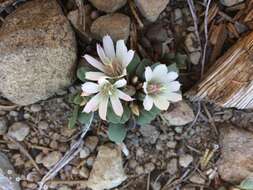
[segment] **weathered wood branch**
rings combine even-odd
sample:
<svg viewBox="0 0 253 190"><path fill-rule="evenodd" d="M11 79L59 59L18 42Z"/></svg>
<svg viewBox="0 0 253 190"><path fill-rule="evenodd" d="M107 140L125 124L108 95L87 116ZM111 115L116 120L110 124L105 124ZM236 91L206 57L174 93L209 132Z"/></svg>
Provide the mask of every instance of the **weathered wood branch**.
<svg viewBox="0 0 253 190"><path fill-rule="evenodd" d="M192 101L205 100L217 104L223 107L233 107L241 109L253 108L253 32L248 34L248 35L241 39L233 46L220 58L216 62L204 76L202 81L199 83L188 92L186 94Z"/></svg>

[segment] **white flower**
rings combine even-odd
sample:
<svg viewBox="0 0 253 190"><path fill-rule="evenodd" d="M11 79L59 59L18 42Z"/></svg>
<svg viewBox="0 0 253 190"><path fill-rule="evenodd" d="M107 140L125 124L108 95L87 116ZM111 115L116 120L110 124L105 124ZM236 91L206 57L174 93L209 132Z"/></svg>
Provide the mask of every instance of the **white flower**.
<svg viewBox="0 0 253 190"><path fill-rule="evenodd" d="M145 70L145 76L146 82L144 82L143 87L144 91L146 94L145 98L143 102L143 105L146 110L151 110L153 106L153 104L158 108L161 110L167 110L170 104L170 102L176 102L182 100L182 95L178 92L180 88L180 83L174 79L177 79L178 75L176 72L168 72L166 65L164 65L160 64L155 67L153 71L150 67L146 67Z"/></svg>
<svg viewBox="0 0 253 190"><path fill-rule="evenodd" d="M124 42L124 40L118 40L116 44L116 53L115 50L114 45L112 40L110 36L108 35L107 35L103 37L103 49L98 43L97 46L97 52L101 61L99 61L89 55L84 55L84 57L87 61L90 64L94 67L101 71L102 72L87 72L86 74L86 78L90 80L97 81L101 78L118 78L123 76L126 75L126 68L133 58L134 56L134 52L135 51L131 50L128 51L126 46Z"/></svg>
<svg viewBox="0 0 253 190"><path fill-rule="evenodd" d="M116 115L120 116L121 117L123 113L123 107L121 103L120 99L127 101L131 101L133 100L130 96L118 89L126 85L126 81L125 79L121 79L112 84L107 80L105 79L99 79L98 84L93 82L87 82L82 85L82 89L85 95L89 95L97 93L96 95L95 95L88 101L83 110L83 112L89 113L94 111L99 110L99 115L101 119L106 120L107 109L109 101L110 100L113 109Z"/></svg>

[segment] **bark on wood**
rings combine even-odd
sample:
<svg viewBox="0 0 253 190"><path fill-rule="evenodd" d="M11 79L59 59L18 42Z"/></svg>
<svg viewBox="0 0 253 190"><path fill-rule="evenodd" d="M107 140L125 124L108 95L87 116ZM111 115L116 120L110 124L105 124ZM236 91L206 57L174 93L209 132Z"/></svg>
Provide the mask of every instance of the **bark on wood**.
<svg viewBox="0 0 253 190"><path fill-rule="evenodd" d="M243 38L238 40L238 42L232 47L220 58L216 62L205 75L200 83L196 85L193 89L185 94L194 101L206 99L208 101L219 105L223 107L234 107L240 109L253 108L253 31Z"/></svg>

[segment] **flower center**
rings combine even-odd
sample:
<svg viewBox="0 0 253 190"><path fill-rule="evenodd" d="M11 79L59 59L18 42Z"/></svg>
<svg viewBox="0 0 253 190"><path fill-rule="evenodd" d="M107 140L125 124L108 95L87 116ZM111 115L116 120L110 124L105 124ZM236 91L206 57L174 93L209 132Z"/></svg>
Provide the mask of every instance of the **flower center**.
<svg viewBox="0 0 253 190"><path fill-rule="evenodd" d="M156 94L162 92L165 88L163 85L159 84L148 84L147 88L147 92L150 94Z"/></svg>
<svg viewBox="0 0 253 190"><path fill-rule="evenodd" d="M101 89L101 93L106 96L111 96L113 93L114 95L115 89L114 85L110 84L111 83L107 83L103 85Z"/></svg>
<svg viewBox="0 0 253 190"><path fill-rule="evenodd" d="M122 63L116 58L114 58L110 63L105 65L105 73L111 77L117 77L122 75L123 73L123 68L124 70Z"/></svg>

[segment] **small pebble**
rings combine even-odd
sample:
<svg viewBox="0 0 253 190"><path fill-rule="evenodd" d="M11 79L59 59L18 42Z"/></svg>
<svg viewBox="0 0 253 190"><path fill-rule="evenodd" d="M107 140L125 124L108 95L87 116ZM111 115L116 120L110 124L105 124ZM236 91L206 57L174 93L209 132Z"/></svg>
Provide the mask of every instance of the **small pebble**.
<svg viewBox="0 0 253 190"><path fill-rule="evenodd" d="M99 140L98 137L94 136L89 136L85 139L84 144L85 146L89 148L92 153L96 148L98 144Z"/></svg>
<svg viewBox="0 0 253 190"><path fill-rule="evenodd" d="M38 128L42 130L44 130L48 129L49 126L47 122L45 121L40 121L38 124Z"/></svg>
<svg viewBox="0 0 253 190"><path fill-rule="evenodd" d="M30 128L26 123L22 122L17 122L13 124L12 124L9 129L8 131L8 135L9 135L14 138L18 141L23 141L29 133L30 132Z"/></svg>
<svg viewBox="0 0 253 190"><path fill-rule="evenodd" d="M174 149L176 147L177 143L176 141L168 141L166 144L168 148Z"/></svg>
<svg viewBox="0 0 253 190"><path fill-rule="evenodd" d="M41 107L39 104L33 104L30 109L31 109L32 112L37 112L41 111L42 108Z"/></svg>
<svg viewBox="0 0 253 190"><path fill-rule="evenodd" d="M91 156L87 159L86 163L88 167L92 167L95 160L95 156Z"/></svg>
<svg viewBox="0 0 253 190"><path fill-rule="evenodd" d="M172 158L167 165L167 171L172 175L174 175L178 170L178 163L176 158Z"/></svg>
<svg viewBox="0 0 253 190"><path fill-rule="evenodd" d="M179 162L180 166L185 168L189 166L192 162L193 161L193 157L192 156L188 154L183 154L185 155L181 155L179 158Z"/></svg>
<svg viewBox="0 0 253 190"><path fill-rule="evenodd" d="M130 161L129 159L129 166L131 169L135 169L138 164L139 163L135 160L131 159Z"/></svg>
<svg viewBox="0 0 253 190"><path fill-rule="evenodd" d="M86 178L86 180L89 176L89 172L88 168L87 168L83 166L84 167L81 167L80 171L79 169L79 174L82 178Z"/></svg>
<svg viewBox="0 0 253 190"><path fill-rule="evenodd" d="M2 135L6 133L7 131L7 119L4 117L0 117L0 135Z"/></svg>
<svg viewBox="0 0 253 190"><path fill-rule="evenodd" d="M135 170L138 175L139 175L144 173L144 169L143 166L137 166Z"/></svg>
<svg viewBox="0 0 253 190"><path fill-rule="evenodd" d="M140 147L139 146L136 152L136 156L138 157L142 157L144 154L144 152L142 148Z"/></svg>
<svg viewBox="0 0 253 190"><path fill-rule="evenodd" d="M54 151L48 154L43 158L42 159L42 163L46 168L50 168L56 164L62 157L62 154L61 153L57 151Z"/></svg>
<svg viewBox="0 0 253 190"><path fill-rule="evenodd" d="M80 152L80 158L84 159L87 158L90 154L90 149L86 147L83 147Z"/></svg>
<svg viewBox="0 0 253 190"><path fill-rule="evenodd" d="M145 173L149 173L153 171L155 169L155 165L151 162L150 163L146 163L144 166L145 170Z"/></svg>

